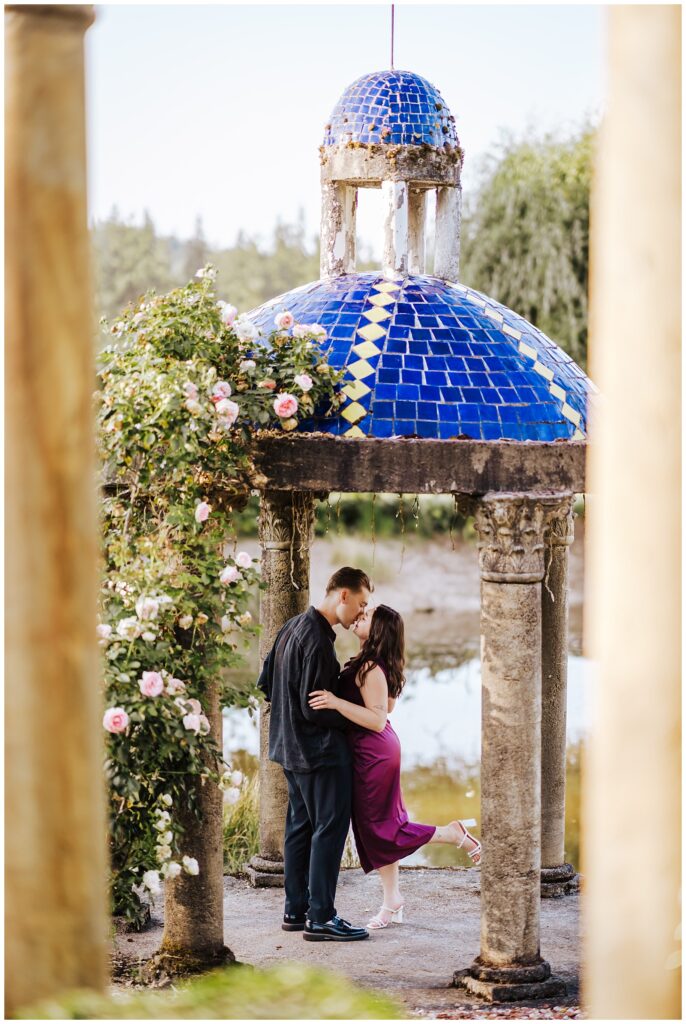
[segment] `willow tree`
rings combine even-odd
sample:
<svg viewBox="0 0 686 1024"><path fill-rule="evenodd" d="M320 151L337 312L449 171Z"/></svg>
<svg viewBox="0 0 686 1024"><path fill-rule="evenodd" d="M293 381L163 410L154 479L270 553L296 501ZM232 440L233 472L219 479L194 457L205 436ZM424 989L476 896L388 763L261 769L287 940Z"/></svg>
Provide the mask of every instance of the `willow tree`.
<svg viewBox="0 0 686 1024"><path fill-rule="evenodd" d="M493 296L535 324L557 342L583 367L586 363L588 293L589 201L594 131L587 126L576 135L563 140L549 136L521 141L508 137L485 162L480 186L467 202L464 216L462 278L468 285Z"/></svg>

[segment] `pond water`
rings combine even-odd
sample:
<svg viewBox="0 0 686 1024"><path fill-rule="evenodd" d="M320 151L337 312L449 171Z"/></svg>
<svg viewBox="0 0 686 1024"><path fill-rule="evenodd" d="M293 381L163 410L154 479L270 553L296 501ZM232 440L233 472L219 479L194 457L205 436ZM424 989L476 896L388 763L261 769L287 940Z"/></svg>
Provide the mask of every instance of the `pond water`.
<svg viewBox="0 0 686 1024"><path fill-rule="evenodd" d="M471 658L458 667L433 670L427 666L408 670L406 686L391 716L392 724L401 741L403 756L402 788L409 814L413 820L431 824L444 824L457 817L479 819L480 795L479 771L481 695L480 663L478 658ZM580 831L580 776L584 745L590 720L588 705L591 665L587 658L570 656L568 673L567 738L566 859L578 867ZM254 770L259 749L257 722L246 710L224 709L224 754L244 770ZM469 861L464 853L447 846L428 845L402 862L409 865L467 865Z"/></svg>

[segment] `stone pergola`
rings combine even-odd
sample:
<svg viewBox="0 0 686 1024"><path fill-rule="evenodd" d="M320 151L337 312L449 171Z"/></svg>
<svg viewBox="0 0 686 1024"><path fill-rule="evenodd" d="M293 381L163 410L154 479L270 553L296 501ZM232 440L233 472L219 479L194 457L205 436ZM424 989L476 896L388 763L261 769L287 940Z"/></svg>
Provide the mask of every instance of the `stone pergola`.
<svg viewBox="0 0 686 1024"><path fill-rule="evenodd" d="M314 500L332 491L451 494L476 521L481 581L482 734L481 813L483 852L481 869L482 927L480 955L469 970L456 972L456 982L489 999L513 999L559 993L561 987L540 955L539 900L549 884L562 892L575 873L564 857L568 548L573 536L572 496L584 491L585 442L561 443L353 439L298 435L258 441L258 466L269 482L261 493L260 538L265 589L261 606L261 657L265 656L282 624L309 605L309 555L314 517ZM269 706L263 705L260 724L260 853L249 866L253 885L283 885L283 843L287 796L282 768L267 759Z"/></svg>
<svg viewBox="0 0 686 1024"><path fill-rule="evenodd" d="M319 320L326 326L331 364L347 371L340 390L345 400L336 418L301 421L296 435L256 440L257 465L267 482L261 493L260 535L263 580L261 657L265 657L283 623L309 605L309 553L314 523L314 499L334 491L450 494L476 522L481 580L482 737L482 950L470 968L456 972L455 982L490 1000L555 994L564 988L540 954L540 895L560 895L573 883L574 869L564 859L567 641L567 557L572 537L573 497L584 490L584 408L591 383L557 346L511 310L457 283L459 270L462 153L453 118L438 90L418 74L392 71L363 76L348 87L334 109L321 146L321 280L274 299L248 315L260 331L271 325L277 307L288 308L300 322ZM253 885L283 885L283 843L288 791L282 769L268 760L269 707L263 704L260 720L260 851L248 867ZM357 192L362 187L381 189L385 212L383 266L379 273L356 273L355 254ZM436 197L434 275L425 277L427 194Z"/></svg>

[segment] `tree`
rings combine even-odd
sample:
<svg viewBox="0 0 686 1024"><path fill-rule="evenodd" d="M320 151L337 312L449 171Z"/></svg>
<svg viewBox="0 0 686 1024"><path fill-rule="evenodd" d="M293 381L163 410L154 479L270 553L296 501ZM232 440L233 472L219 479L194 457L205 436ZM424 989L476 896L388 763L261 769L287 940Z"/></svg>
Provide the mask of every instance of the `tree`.
<svg viewBox="0 0 686 1024"><path fill-rule="evenodd" d="M480 186L466 205L463 227L463 281L471 287L484 292L523 315L564 348L580 365L585 366L587 337L589 223L589 196L595 131L587 125L579 133L561 141L549 135L539 139L516 140L508 136L486 161Z"/></svg>

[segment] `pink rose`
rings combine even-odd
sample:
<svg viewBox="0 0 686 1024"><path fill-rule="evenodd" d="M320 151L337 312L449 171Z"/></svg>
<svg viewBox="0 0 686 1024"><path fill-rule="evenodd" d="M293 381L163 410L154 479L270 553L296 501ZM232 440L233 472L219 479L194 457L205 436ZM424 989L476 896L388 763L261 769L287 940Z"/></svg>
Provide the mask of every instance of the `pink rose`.
<svg viewBox="0 0 686 1024"><path fill-rule="evenodd" d="M201 727L200 716L197 714L185 714L183 717L183 724L186 729L193 732L197 735L199 732Z"/></svg>
<svg viewBox="0 0 686 1024"><path fill-rule="evenodd" d="M293 416L298 408L298 401L296 397L288 393L280 393L275 399L273 404L276 414L280 417L285 419Z"/></svg>
<svg viewBox="0 0 686 1024"><path fill-rule="evenodd" d="M192 713L200 715L202 712L202 707L200 703L197 699L193 698L188 698L187 703L191 709Z"/></svg>
<svg viewBox="0 0 686 1024"><path fill-rule="evenodd" d="M257 387L272 390L276 389L276 382L272 379L267 378L262 381L258 382Z"/></svg>
<svg viewBox="0 0 686 1024"><path fill-rule="evenodd" d="M222 302L220 315L222 320L225 325L230 326L233 324L238 312L237 308L229 303Z"/></svg>
<svg viewBox="0 0 686 1024"><path fill-rule="evenodd" d="M235 560L237 565L243 568L250 568L252 564L252 559L250 555L246 551L242 551L237 555Z"/></svg>
<svg viewBox="0 0 686 1024"><path fill-rule="evenodd" d="M309 325L309 333L313 336L319 340L323 340L327 338L327 332L325 328L321 325L317 323L313 323Z"/></svg>
<svg viewBox="0 0 686 1024"><path fill-rule="evenodd" d="M170 678L167 683L166 687L166 691L169 695L173 695L185 692L186 687L184 682L175 678Z"/></svg>
<svg viewBox="0 0 686 1024"><path fill-rule="evenodd" d="M293 314L287 310L275 316L275 321L276 327L280 330L287 330L291 328L295 322Z"/></svg>
<svg viewBox="0 0 686 1024"><path fill-rule="evenodd" d="M301 339L307 337L309 333L309 329L307 325L299 324L293 328L292 334L294 338Z"/></svg>
<svg viewBox="0 0 686 1024"><path fill-rule="evenodd" d="M222 571L219 578L221 583L225 585L228 585L235 582L240 578L240 574L235 566L226 566Z"/></svg>
<svg viewBox="0 0 686 1024"><path fill-rule="evenodd" d="M199 721L200 731L203 736L209 733L211 728L210 723L208 719L204 714L199 714Z"/></svg>
<svg viewBox="0 0 686 1024"><path fill-rule="evenodd" d="M207 502L203 501L196 506L195 513L195 519L197 523L202 524L207 520L212 510L212 508Z"/></svg>
<svg viewBox="0 0 686 1024"><path fill-rule="evenodd" d="M103 719L103 725L106 730L114 734L124 732L129 724L129 717L126 711L120 707L111 707L106 710Z"/></svg>
<svg viewBox="0 0 686 1024"><path fill-rule="evenodd" d="M187 399L197 400L198 396L198 391L197 387L194 383L190 382L186 382L184 386L184 392Z"/></svg>
<svg viewBox="0 0 686 1024"><path fill-rule="evenodd" d="M313 384L313 380L308 374L304 373L295 376L294 380L297 385L301 388L303 392L307 392L312 389Z"/></svg>
<svg viewBox="0 0 686 1024"><path fill-rule="evenodd" d="M211 401L216 404L223 399L229 398L232 392L230 384L225 381L217 381L213 389L211 397Z"/></svg>
<svg viewBox="0 0 686 1024"><path fill-rule="evenodd" d="M142 678L139 682L139 687L142 694L148 697L157 697L164 691L164 682L161 675L157 672L143 672Z"/></svg>
<svg viewBox="0 0 686 1024"><path fill-rule="evenodd" d="M225 424L231 427L239 415L239 406L234 402L225 398L218 401L215 407L217 414Z"/></svg>

